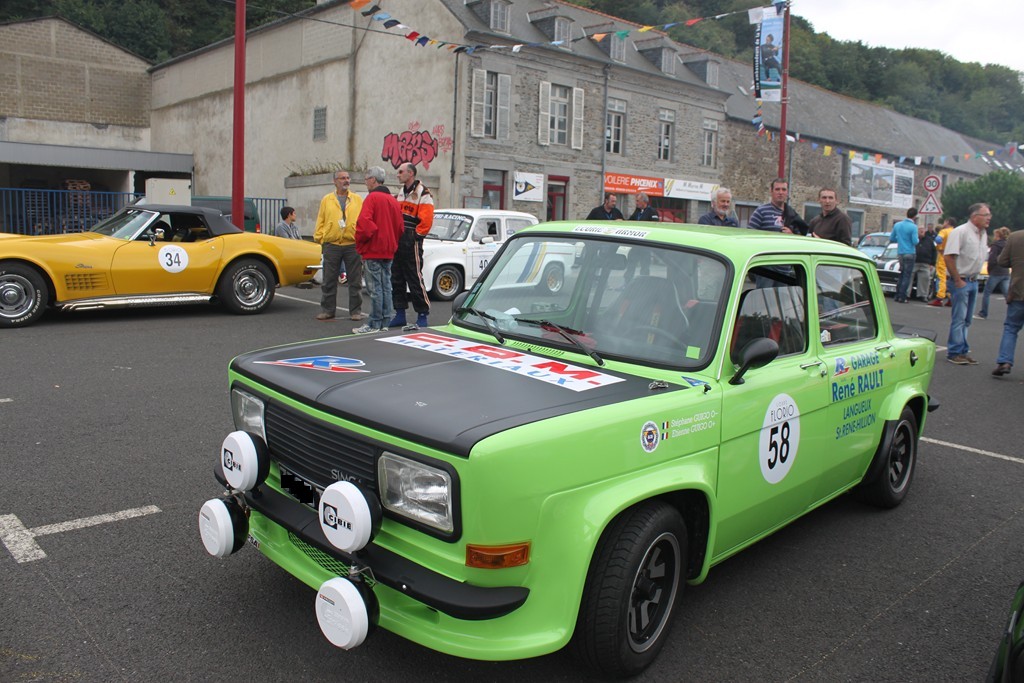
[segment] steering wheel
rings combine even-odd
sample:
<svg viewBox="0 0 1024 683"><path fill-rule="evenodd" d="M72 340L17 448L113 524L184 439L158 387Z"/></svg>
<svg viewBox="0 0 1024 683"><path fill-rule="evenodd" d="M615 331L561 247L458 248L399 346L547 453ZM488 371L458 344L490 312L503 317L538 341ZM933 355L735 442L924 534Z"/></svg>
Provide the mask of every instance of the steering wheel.
<svg viewBox="0 0 1024 683"><path fill-rule="evenodd" d="M665 330L654 326L644 325L634 325L631 329L639 332L650 333L668 343L671 345L679 345L682 340ZM685 319L688 327L688 320Z"/></svg>

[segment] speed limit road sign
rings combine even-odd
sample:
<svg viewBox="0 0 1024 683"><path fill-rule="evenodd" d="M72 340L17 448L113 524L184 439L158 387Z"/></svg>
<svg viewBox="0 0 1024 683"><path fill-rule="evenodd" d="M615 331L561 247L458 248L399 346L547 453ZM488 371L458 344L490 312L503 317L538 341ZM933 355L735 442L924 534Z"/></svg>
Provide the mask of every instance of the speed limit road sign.
<svg viewBox="0 0 1024 683"><path fill-rule="evenodd" d="M934 175L929 175L924 179L923 184L925 190L930 193L936 192L939 188L941 184L939 177Z"/></svg>

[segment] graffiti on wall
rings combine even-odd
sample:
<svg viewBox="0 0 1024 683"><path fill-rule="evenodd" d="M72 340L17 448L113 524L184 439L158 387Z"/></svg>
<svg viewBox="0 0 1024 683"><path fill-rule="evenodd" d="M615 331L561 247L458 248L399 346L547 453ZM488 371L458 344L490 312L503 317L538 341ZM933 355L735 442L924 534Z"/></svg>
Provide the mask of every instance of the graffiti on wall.
<svg viewBox="0 0 1024 683"><path fill-rule="evenodd" d="M408 124L407 130L399 133L391 132L384 137L381 154L381 158L397 169L403 163L412 163L427 170L440 153L450 153L453 148L453 139L445 134L445 126L442 124L434 126L430 131L422 130L420 122L413 121Z"/></svg>

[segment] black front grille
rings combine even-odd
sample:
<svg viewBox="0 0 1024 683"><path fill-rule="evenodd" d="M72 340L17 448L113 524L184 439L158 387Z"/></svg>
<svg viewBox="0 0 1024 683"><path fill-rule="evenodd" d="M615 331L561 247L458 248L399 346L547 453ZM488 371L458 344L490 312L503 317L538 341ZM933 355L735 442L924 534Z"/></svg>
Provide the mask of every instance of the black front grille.
<svg viewBox="0 0 1024 683"><path fill-rule="evenodd" d="M319 487L326 487L338 480L350 480L371 490L377 489L376 462L379 449L355 437L351 433L269 400L265 407L265 427L268 444L273 458L290 470Z"/></svg>

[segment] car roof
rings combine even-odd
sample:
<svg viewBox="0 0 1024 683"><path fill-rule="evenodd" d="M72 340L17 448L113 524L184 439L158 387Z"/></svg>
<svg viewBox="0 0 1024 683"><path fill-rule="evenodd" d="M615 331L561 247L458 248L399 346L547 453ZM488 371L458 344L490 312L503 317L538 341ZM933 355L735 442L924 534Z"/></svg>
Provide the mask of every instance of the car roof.
<svg viewBox="0 0 1024 683"><path fill-rule="evenodd" d="M542 223L517 232L516 236L547 232L577 234L581 237L592 236L618 237L625 242L643 243L653 241L702 249L725 254L737 262L762 254L797 253L832 254L870 262L869 258L854 248L836 241L751 229L675 223L634 222L612 221L562 221Z"/></svg>
<svg viewBox="0 0 1024 683"><path fill-rule="evenodd" d="M210 229L211 234L216 235L239 233L244 232L226 220L220 211L212 208L182 205L145 203L138 203L125 207L121 211L134 210L139 210L157 213L173 213L195 215L203 217Z"/></svg>
<svg viewBox="0 0 1024 683"><path fill-rule="evenodd" d="M475 218L482 216L498 216L518 218L526 218L534 220L540 220L532 214L518 211L469 208L435 208L434 214L443 213L448 213L463 214Z"/></svg>

